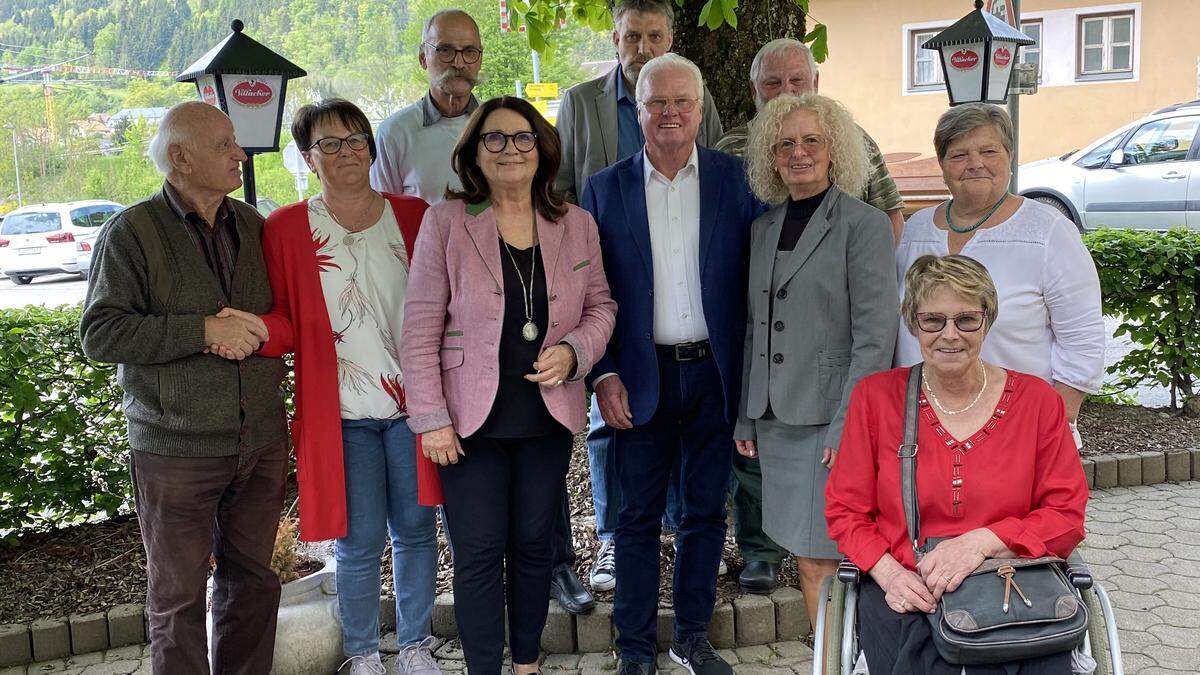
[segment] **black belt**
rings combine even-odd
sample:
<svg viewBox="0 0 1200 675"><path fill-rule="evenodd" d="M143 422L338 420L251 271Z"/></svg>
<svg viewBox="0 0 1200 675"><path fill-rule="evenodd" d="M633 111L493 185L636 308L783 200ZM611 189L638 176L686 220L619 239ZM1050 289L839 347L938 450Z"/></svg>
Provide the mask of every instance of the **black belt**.
<svg viewBox="0 0 1200 675"><path fill-rule="evenodd" d="M655 345L657 353L662 356L679 362L703 359L711 356L711 348L708 340L701 341L681 343L673 345Z"/></svg>

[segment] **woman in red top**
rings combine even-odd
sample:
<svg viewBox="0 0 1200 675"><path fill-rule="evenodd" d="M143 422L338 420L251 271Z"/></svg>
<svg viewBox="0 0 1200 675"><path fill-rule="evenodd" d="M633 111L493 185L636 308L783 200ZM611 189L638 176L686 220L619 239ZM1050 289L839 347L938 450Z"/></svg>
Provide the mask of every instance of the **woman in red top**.
<svg viewBox="0 0 1200 675"><path fill-rule="evenodd" d="M997 292L985 268L969 257L952 255L919 257L906 274L902 318L919 341L925 365L919 404L917 485L922 537L948 537L916 564L901 503L898 451L902 439L907 367L864 377L851 396L838 460L826 485L826 514L829 532L844 554L867 574L858 602L860 639L871 673L929 673L959 675L961 668L942 661L930 638L928 621L919 612L931 612L943 592L952 591L987 558L1057 556L1065 558L1084 537L1084 514L1089 493L1060 395L1039 378L984 363L978 354L997 313ZM1020 662L1020 673L1070 673L1069 652ZM970 667L967 673L1005 672L1002 666Z"/></svg>

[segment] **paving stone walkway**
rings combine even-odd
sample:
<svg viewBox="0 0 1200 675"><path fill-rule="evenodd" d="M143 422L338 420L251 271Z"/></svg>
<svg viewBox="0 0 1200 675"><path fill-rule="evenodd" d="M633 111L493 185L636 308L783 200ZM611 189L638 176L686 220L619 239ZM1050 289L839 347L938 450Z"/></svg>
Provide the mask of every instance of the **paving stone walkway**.
<svg viewBox="0 0 1200 675"><path fill-rule="evenodd" d="M1200 672L1200 482L1095 490L1088 511L1088 537L1083 550L1095 576L1103 582L1116 606L1126 672L1132 675L1157 675ZM77 675L150 674L145 646L132 646L22 667L0 669L0 675L39 675L43 673L69 673ZM812 653L802 642L783 642L720 652L740 675L810 673ZM616 662L607 654L548 655L542 672L584 675L613 675ZM456 641L441 644L437 653L444 671L463 672L462 654ZM663 654L659 660L660 669L682 671Z"/></svg>

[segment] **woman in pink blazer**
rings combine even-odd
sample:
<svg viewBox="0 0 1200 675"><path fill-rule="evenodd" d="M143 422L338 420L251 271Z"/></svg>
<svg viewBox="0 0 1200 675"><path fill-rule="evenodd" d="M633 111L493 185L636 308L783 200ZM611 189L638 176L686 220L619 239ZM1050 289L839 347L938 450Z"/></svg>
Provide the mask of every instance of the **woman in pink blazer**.
<svg viewBox="0 0 1200 675"><path fill-rule="evenodd" d="M574 434L587 425L583 379L604 350L613 329L616 309L604 274L596 225L587 212L567 203L552 187L561 157L557 133L526 100L506 96L484 103L472 114L453 153L453 164L464 188L425 213L409 275L400 352L411 430L420 435L423 455L438 466L448 530L453 547L455 612L468 669L475 675L499 675L501 668L506 595L513 671L518 675L538 672L539 639L546 620L552 565L550 533L561 502Z"/></svg>

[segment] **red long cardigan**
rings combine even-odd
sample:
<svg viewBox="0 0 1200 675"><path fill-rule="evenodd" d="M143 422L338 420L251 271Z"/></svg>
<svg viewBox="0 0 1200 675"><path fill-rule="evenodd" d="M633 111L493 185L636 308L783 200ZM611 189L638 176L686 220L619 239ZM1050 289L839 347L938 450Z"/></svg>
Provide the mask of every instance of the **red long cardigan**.
<svg viewBox="0 0 1200 675"><path fill-rule="evenodd" d="M272 311L261 317L268 327L269 337L259 353L274 357L295 353L295 415L290 427L296 456L300 503L300 538L306 542L339 538L347 534L346 502L336 349L320 280L316 251L321 247L310 234L307 200L276 209L267 219L263 233L264 256L273 296ZM392 206L411 262L420 223L428 204L419 198L383 193ZM441 488L435 467L422 456L418 440L418 485L421 505L436 505L442 502Z"/></svg>

